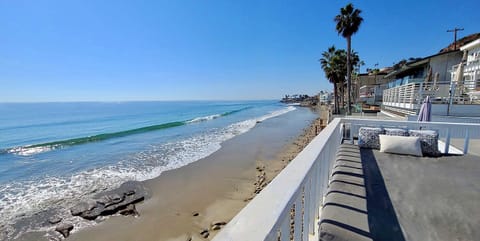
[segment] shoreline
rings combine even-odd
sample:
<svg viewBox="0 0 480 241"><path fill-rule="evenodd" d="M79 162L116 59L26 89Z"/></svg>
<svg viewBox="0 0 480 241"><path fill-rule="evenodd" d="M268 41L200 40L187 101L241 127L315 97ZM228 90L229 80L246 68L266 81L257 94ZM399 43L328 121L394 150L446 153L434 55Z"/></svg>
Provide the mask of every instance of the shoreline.
<svg viewBox="0 0 480 241"><path fill-rule="evenodd" d="M207 157L183 167L165 172L158 177L142 182L151 192L151 197L135 205L140 217L115 215L109 217L97 224L73 232L66 240L172 240L209 240L273 179L315 136L315 130L320 131L320 122L318 112L307 111L313 116L301 118L311 118L307 123L297 123L291 124L294 130L280 130L288 133L271 133L278 131L278 123L272 123L268 120L259 124L254 130L250 131L224 143L219 151ZM248 149L244 155L238 146L247 147L256 147ZM27 234L22 240L38 240L39 236L29 239ZM276 141L275 135L282 137L283 141ZM304 111L295 114L301 115Z"/></svg>

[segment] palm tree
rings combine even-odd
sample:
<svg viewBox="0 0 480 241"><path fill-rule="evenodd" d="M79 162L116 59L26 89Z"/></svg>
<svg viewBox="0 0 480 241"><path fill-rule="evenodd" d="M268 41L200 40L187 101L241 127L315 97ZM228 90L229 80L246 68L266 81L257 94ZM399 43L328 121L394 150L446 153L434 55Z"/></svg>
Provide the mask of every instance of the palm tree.
<svg viewBox="0 0 480 241"><path fill-rule="evenodd" d="M347 41L347 94L348 92L347 99L348 103L347 104L347 115L351 115L351 68L352 68L350 59L351 55L351 36L357 32L363 20L364 19L360 16L361 10L353 8L353 4L349 3L344 7L340 9L340 14L335 17L334 20L336 23L336 29L339 35L341 34Z"/></svg>
<svg viewBox="0 0 480 241"><path fill-rule="evenodd" d="M358 92L359 88L358 83L358 77L360 66L364 64L362 60L360 60L360 58L357 52L352 49L351 54L350 62L351 70L351 76L353 83L351 83L351 95L350 95L354 102L358 97ZM346 62L346 56L345 58L345 64Z"/></svg>
<svg viewBox="0 0 480 241"><path fill-rule="evenodd" d="M338 96L339 98L338 90L341 85L343 85L345 78L345 73L344 71L345 67L344 54L345 50L336 50L335 46L331 46L328 50L322 53L322 58L319 60L324 71L326 77L334 86L334 97L335 113L339 113L339 109Z"/></svg>

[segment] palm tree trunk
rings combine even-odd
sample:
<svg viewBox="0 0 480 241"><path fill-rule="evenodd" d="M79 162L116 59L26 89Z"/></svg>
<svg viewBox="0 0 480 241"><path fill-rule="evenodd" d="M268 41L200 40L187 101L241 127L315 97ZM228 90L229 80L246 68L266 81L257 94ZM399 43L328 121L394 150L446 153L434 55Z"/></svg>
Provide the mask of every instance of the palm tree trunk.
<svg viewBox="0 0 480 241"><path fill-rule="evenodd" d="M347 37L347 115L351 115L351 63L350 65L351 59L351 36Z"/></svg>
<svg viewBox="0 0 480 241"><path fill-rule="evenodd" d="M338 94L337 88L337 84L336 82L332 83L334 84L334 101L335 109L334 107L335 113L336 114L340 113L339 112Z"/></svg>
<svg viewBox="0 0 480 241"><path fill-rule="evenodd" d="M345 108L345 88L344 83L340 83L342 84L339 86L338 85L339 99L339 107Z"/></svg>

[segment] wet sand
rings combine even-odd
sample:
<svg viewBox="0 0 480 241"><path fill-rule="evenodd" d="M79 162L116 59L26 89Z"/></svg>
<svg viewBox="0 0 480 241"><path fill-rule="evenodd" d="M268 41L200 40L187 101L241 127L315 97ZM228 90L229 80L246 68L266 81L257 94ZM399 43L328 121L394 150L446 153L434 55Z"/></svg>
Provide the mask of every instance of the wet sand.
<svg viewBox="0 0 480 241"><path fill-rule="evenodd" d="M210 240L219 230L212 230L212 224L230 221L255 195L255 190L259 191L266 184L292 160L315 135L315 130L320 131L320 122L316 119L318 115L305 108L300 109L258 124L255 128L222 144L222 148L208 157L180 168L166 172L154 179L146 181L146 185L151 191L152 197L137 205L140 217L126 216L114 216L99 224L73 233L67 240L86 240L90 241L111 240L177 240L181 241L192 240ZM208 230L208 238L205 231L201 235L203 230Z"/></svg>

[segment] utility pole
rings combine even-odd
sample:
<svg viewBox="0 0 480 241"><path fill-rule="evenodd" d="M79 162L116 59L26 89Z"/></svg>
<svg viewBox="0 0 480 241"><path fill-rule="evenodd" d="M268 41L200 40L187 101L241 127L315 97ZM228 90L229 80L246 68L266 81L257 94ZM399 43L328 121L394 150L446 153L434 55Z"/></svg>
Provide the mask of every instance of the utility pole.
<svg viewBox="0 0 480 241"><path fill-rule="evenodd" d="M454 50L458 49L457 48L457 33L458 31L462 31L465 29L463 28L459 28L455 27L454 29L448 30L446 31L449 32L453 32L454 34Z"/></svg>

